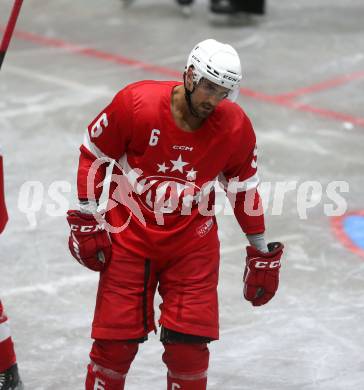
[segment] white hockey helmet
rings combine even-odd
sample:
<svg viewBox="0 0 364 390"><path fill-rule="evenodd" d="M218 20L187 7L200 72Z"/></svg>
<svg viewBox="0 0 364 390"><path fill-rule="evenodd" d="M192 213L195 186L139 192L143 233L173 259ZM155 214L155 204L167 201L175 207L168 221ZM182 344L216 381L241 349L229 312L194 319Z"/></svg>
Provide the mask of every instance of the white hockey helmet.
<svg viewBox="0 0 364 390"><path fill-rule="evenodd" d="M193 72L194 82L198 83L202 77L207 79L214 83L227 88L230 89L228 97L231 100L235 102L239 94L240 84L242 77L241 65L238 53L236 51L230 44L224 44L213 39L207 39L197 44L192 50L188 58L186 68L186 72L192 64L194 68Z"/></svg>

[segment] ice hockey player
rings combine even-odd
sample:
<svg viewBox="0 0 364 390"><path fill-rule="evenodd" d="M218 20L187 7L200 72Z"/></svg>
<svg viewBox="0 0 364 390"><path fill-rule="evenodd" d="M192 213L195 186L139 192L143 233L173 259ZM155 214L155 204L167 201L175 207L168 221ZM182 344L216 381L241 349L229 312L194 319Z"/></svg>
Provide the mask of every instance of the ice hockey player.
<svg viewBox="0 0 364 390"><path fill-rule="evenodd" d="M22 390L23 386L19 376L13 342L11 337L9 323L0 299L0 390ZM0 152L0 233L2 233L8 220L8 216L5 202L4 189L3 162L3 158Z"/></svg>
<svg viewBox="0 0 364 390"><path fill-rule="evenodd" d="M243 281L245 298L255 306L264 305L275 295L278 285L283 245L278 242L266 244L264 236L265 227L258 187L256 137L249 118L235 101L238 97L242 75L239 56L233 47L210 38L197 44L189 55L182 81L142 81L128 85L115 95L113 100L89 125L81 149L78 171L79 210L68 210L68 221L70 226L69 249L78 262L100 274L92 331L93 344L90 354L86 383L86 390L124 390L125 379L140 344L147 340L148 333L155 330L153 300L157 287L162 300L160 311L161 341L164 347L163 361L167 367L167 390L206 390L209 361L208 343L219 338L217 285L219 270L219 243L214 207L214 184L217 178L223 184L237 219L250 244L247 248ZM108 164L113 164L105 221L97 210Z"/></svg>

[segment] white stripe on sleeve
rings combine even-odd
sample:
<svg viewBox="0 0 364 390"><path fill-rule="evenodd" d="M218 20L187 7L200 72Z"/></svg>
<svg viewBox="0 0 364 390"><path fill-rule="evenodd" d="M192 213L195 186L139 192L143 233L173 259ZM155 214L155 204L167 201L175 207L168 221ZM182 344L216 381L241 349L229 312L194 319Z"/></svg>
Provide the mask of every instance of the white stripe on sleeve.
<svg viewBox="0 0 364 390"><path fill-rule="evenodd" d="M91 140L87 129L86 132L84 136L84 139L83 146L88 150L97 158L107 157Z"/></svg>

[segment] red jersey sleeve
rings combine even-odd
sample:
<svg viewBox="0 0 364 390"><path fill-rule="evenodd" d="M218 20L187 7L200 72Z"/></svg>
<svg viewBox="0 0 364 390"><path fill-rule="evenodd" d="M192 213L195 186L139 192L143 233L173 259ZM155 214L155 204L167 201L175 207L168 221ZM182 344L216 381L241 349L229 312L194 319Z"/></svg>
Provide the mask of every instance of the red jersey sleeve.
<svg viewBox="0 0 364 390"><path fill-rule="evenodd" d="M234 136L232 153L227 165L222 174L221 181L234 210L234 213L243 231L247 234L252 234L261 233L265 230L263 209L258 190L259 179L257 171L257 156L256 137L251 123L248 117L244 114L243 120L238 132Z"/></svg>
<svg viewBox="0 0 364 390"><path fill-rule="evenodd" d="M89 125L86 132L83 146L96 157L108 157L115 160L119 160L124 153L131 137L132 121L132 115L133 111L132 104L132 95L127 87L118 93L111 102Z"/></svg>
<svg viewBox="0 0 364 390"><path fill-rule="evenodd" d="M86 131L83 144L80 149L81 153L79 163L77 182L78 190L78 197L81 199L94 199L98 200L102 191L102 182L105 176L107 164L110 159L118 161L125 152L131 139L133 115L132 98L131 93L127 87L118 93L111 102L89 125ZM93 196L90 196L89 190L87 184L88 177L92 177L93 182L92 185L94 189ZM105 160L103 164L96 164L99 166L89 176L90 170L97 159Z"/></svg>

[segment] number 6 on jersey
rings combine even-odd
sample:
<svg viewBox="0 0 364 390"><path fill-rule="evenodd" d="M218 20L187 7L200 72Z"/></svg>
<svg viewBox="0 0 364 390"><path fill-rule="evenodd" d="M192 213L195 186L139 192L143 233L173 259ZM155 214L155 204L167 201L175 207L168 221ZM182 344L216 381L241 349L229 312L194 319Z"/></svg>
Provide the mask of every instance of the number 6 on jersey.
<svg viewBox="0 0 364 390"><path fill-rule="evenodd" d="M149 145L152 146L156 146L159 140L158 136L160 135L160 130L158 129L153 129L151 132L151 136L149 141Z"/></svg>
<svg viewBox="0 0 364 390"><path fill-rule="evenodd" d="M95 123L92 127L91 132L91 136L92 138L96 138L100 136L105 128L108 126L108 121L107 114L105 113L103 113Z"/></svg>

